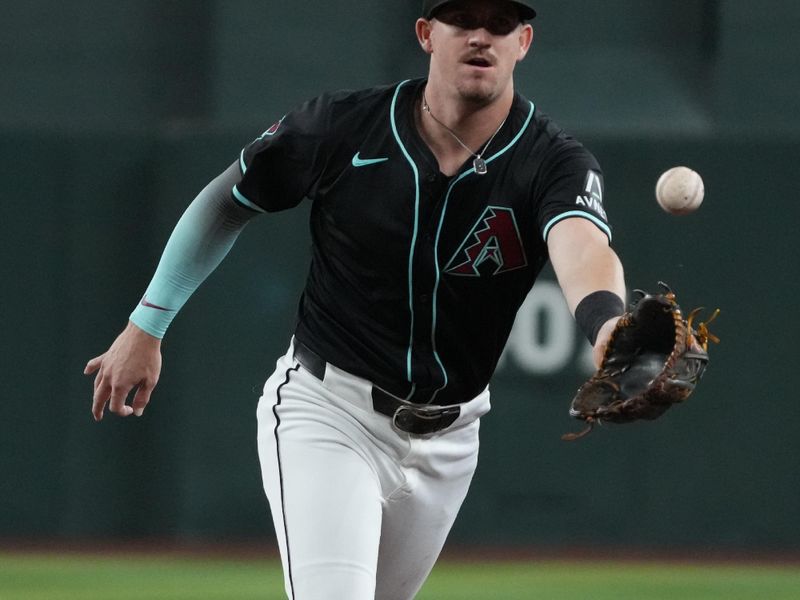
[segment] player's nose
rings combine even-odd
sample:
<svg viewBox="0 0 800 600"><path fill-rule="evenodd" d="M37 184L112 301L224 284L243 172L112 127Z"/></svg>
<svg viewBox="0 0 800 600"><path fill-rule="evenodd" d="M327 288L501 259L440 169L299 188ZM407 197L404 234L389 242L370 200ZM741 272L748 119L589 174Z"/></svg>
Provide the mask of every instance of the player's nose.
<svg viewBox="0 0 800 600"><path fill-rule="evenodd" d="M491 40L492 34L485 28L482 27L477 29L471 30L468 39L470 47L477 48L483 48L491 46Z"/></svg>

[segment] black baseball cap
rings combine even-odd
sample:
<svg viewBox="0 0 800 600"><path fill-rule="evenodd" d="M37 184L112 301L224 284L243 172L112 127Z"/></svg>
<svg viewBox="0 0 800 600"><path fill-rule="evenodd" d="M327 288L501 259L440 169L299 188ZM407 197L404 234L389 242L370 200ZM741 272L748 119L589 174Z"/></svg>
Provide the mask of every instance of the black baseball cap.
<svg viewBox="0 0 800 600"><path fill-rule="evenodd" d="M428 19L432 18L434 12L439 8L456 0L424 0L423 3L422 13L424 18ZM532 3L528 0L510 0L512 4L516 5L519 10L521 19L532 19L536 16L536 12L531 5Z"/></svg>

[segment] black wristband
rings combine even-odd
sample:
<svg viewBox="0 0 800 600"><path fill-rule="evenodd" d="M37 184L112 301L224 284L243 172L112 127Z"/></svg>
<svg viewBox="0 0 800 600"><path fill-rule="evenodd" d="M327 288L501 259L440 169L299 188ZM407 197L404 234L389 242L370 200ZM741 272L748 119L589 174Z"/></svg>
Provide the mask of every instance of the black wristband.
<svg viewBox="0 0 800 600"><path fill-rule="evenodd" d="M600 328L611 318L621 315L625 312L625 303L617 294L606 290L601 290L589 294L580 301L575 310L575 321L593 346Z"/></svg>

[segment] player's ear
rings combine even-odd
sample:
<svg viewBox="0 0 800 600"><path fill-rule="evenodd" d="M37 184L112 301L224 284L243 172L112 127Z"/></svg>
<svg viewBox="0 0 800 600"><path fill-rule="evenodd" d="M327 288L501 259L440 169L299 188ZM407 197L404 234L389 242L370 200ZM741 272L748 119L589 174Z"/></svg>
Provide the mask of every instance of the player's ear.
<svg viewBox="0 0 800 600"><path fill-rule="evenodd" d="M429 55L433 52L431 40L431 34L432 26L430 21L426 19L421 18L416 21L415 29L418 41L423 50Z"/></svg>
<svg viewBox="0 0 800 600"><path fill-rule="evenodd" d="M519 48L518 61L523 60L527 54L531 46L533 40L534 34L532 26L525 22L520 29L519 38Z"/></svg>

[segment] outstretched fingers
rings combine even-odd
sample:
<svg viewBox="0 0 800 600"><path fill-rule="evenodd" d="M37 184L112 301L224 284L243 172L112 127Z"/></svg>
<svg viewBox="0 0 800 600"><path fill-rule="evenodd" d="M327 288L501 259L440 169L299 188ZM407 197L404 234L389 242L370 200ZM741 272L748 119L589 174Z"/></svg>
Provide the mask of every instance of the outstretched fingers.
<svg viewBox="0 0 800 600"><path fill-rule="evenodd" d="M109 370L103 368L102 363L103 355L88 362L83 373L90 374L96 372L93 388L92 414L96 422L102 420L106 406L113 412L121 416L128 416L134 412L131 406L126 405L126 400L134 385L118 382Z"/></svg>
<svg viewBox="0 0 800 600"><path fill-rule="evenodd" d="M94 382L92 413L96 422L102 420L105 407L108 402L111 393L111 389L103 375L102 369L100 370L97 375Z"/></svg>
<svg viewBox="0 0 800 600"><path fill-rule="evenodd" d="M92 415L96 421L102 421L106 407L111 412L123 417L132 415L141 416L149 401L151 393L158 380L161 368L160 339L150 335L129 322L128 326L116 339L107 352L88 361L84 369L85 375L95 375L92 405ZM129 405L127 399L136 387L135 394Z"/></svg>
<svg viewBox="0 0 800 600"><path fill-rule="evenodd" d="M141 416L149 401L153 386L142 383L138 387L130 406L125 402L134 386L126 385L114 387L98 377L95 382L95 389L93 397L92 412L95 421L102 420L106 406L108 406L109 411L123 417L132 415Z"/></svg>
<svg viewBox="0 0 800 600"><path fill-rule="evenodd" d="M85 375L89 375L97 371L100 369L105 353L88 361L85 367L83 372Z"/></svg>

